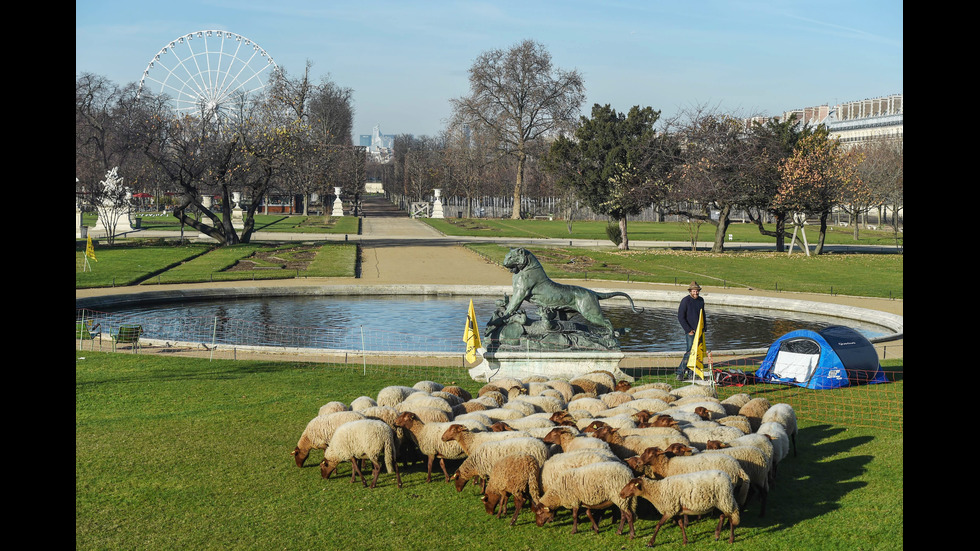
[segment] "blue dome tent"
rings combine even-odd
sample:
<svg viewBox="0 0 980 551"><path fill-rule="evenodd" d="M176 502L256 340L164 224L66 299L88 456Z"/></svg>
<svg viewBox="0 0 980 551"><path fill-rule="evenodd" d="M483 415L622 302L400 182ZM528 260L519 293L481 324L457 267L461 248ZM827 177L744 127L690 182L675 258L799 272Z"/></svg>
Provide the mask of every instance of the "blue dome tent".
<svg viewBox="0 0 980 551"><path fill-rule="evenodd" d="M799 330L789 332L777 339L769 348L767 354L755 375L758 382L789 384L812 389L830 389L862 384L887 383L878 359L878 355L871 342L857 331L845 326L831 326L819 331Z"/></svg>

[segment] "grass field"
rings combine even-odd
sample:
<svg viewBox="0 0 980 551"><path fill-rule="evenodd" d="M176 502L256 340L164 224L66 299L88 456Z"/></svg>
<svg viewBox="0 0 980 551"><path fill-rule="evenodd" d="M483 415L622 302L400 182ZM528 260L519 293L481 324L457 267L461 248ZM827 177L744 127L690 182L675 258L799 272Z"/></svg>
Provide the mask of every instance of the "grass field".
<svg viewBox="0 0 980 551"><path fill-rule="evenodd" d="M255 222L255 231L262 232L311 233L327 233L358 234L359 219L353 216L333 217L273 214L256 214L254 218ZM150 213L133 213L131 218L140 218L140 229L154 231L181 231L181 226L178 220L170 214ZM97 227L97 214L89 212L83 215L83 225L92 228ZM196 234L196 230L186 225L182 230L188 234Z"/></svg>
<svg viewBox="0 0 980 551"><path fill-rule="evenodd" d="M606 233L607 221L573 221L571 233L565 221L561 220L462 219L458 218L441 219L423 218L421 220L447 235L464 236L569 239L583 239L607 242L612 246ZM693 240L711 242L714 238L714 226L703 224L699 226L678 222L629 222L628 234L631 241L660 241L689 243ZM902 244L903 238L901 232L897 236L890 228L860 229L858 241L853 238L853 231L851 227L829 226L825 243L836 245L884 245L891 246ZM775 238L762 235L754 224L733 223L728 227L729 243L775 243ZM808 225L806 232L810 245L815 244L818 234L818 228ZM770 224L766 229L772 231L776 228ZM802 233L798 237L798 243L802 243Z"/></svg>
<svg viewBox="0 0 980 551"><path fill-rule="evenodd" d="M365 369L332 369L306 364L173 358L145 355L76 352L76 549L278 549L307 548L361 550L378 549L579 550L644 548L656 522L650 511L642 508L635 541L615 534L606 516L597 535L584 526L573 536L568 511L561 511L554 523L537 528L529 511L523 512L514 528L486 514L472 486L459 493L443 482L425 483L424 464L402 467L403 489L396 488L393 477L383 473L375 490L349 483L349 464L330 480L321 479L314 452L304 468L296 468L290 453L305 425L324 403L375 395L382 387L393 384L411 385L421 379ZM737 549L903 549L903 433L899 430L852 427L802 419L798 455L781 463L765 517L759 518L757 506L749 506L735 535ZM726 542L713 542L714 521L700 520L688 527L689 545L701 549L735 549ZM659 546L680 546L680 530L666 525L656 540ZM481 385L463 377L455 382L474 393Z"/></svg>

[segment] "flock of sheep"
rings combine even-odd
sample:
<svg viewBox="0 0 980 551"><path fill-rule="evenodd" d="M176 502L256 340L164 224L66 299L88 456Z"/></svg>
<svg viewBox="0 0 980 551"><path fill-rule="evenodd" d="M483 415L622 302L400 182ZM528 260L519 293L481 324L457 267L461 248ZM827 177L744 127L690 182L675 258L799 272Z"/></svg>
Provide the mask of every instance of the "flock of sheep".
<svg viewBox="0 0 980 551"><path fill-rule="evenodd" d="M347 404L335 401L324 405L303 431L292 454L301 468L312 449L324 451L320 474L327 479L343 461L352 463L351 481L368 486L360 464L373 463L371 487L376 487L383 460L387 472L395 475L399 489L402 485L398 464L424 459L429 483L436 463L445 479L459 491L469 482L479 483L486 512L504 517L510 497L514 500L513 524L528 501L538 526L548 523L562 509L570 510L575 534L582 508L597 532L603 509L610 508L619 519L618 535L628 528L633 539L638 497L648 501L661 516L648 545L652 546L663 523L676 518L686 544L688 517L720 513L714 539L718 539L727 520L730 543L748 500L758 499L760 516L765 515L765 505L779 462L796 449L797 418L791 406L742 393L719 400L713 386L693 384L677 388L663 382L633 386L604 371L596 371L568 380L550 380L540 377L498 379L483 386L475 398L459 386L422 381L413 386L384 387L375 398L362 396ZM459 464L451 475L446 460Z"/></svg>

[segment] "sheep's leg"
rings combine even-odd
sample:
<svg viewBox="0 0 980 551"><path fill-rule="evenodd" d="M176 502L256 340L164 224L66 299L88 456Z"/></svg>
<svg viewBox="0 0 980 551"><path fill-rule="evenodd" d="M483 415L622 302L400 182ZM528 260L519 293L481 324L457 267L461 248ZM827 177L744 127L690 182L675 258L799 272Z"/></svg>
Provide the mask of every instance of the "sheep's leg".
<svg viewBox="0 0 980 551"><path fill-rule="evenodd" d="M449 482L450 478L445 464L444 458L440 456L439 459L439 463L446 479L446 482Z"/></svg>
<svg viewBox="0 0 980 551"><path fill-rule="evenodd" d="M380 473L381 467L377 459L372 459L373 467L373 478L371 483L370 488L375 488Z"/></svg>
<svg viewBox="0 0 980 551"><path fill-rule="evenodd" d="M715 535L715 541L717 541L718 540L720 536L720 532L723 525L724 521L726 515L722 514L721 514L716 528Z"/></svg>
<svg viewBox="0 0 980 551"><path fill-rule="evenodd" d="M660 520L655 527L653 534L651 538L647 544L648 547L654 547L655 539L659 531L665 522L671 518L671 514L664 514Z"/></svg>
<svg viewBox="0 0 980 551"><path fill-rule="evenodd" d="M397 486L398 488L402 488L402 482L398 468L397 461L394 461L393 463L396 476Z"/></svg>
<svg viewBox="0 0 980 551"><path fill-rule="evenodd" d="M682 542L685 546L688 542L686 535L686 527L688 523L688 519L687 515L683 515L683 521L677 523L680 525L682 534Z"/></svg>
<svg viewBox="0 0 980 551"><path fill-rule="evenodd" d="M597 520L594 517L592 508L586 508L586 512L588 517L591 521L592 527L595 533L599 533L599 529ZM603 513L601 509L599 513L600 520Z"/></svg>
<svg viewBox="0 0 980 551"><path fill-rule="evenodd" d="M579 512L579 508L577 506L572 508L573 524L573 529L571 533L576 534L577 532Z"/></svg>
<svg viewBox="0 0 980 551"><path fill-rule="evenodd" d="M730 533L729 542L730 544L734 542L735 523L732 522L731 515L728 515L729 517Z"/></svg>
<svg viewBox="0 0 980 551"><path fill-rule="evenodd" d="M427 463L427 476L426 483L431 482L431 474L434 461L435 457L434 455L429 455ZM448 476L447 479L448 482Z"/></svg>
<svg viewBox="0 0 980 551"><path fill-rule="evenodd" d="M498 511L497 518L500 519L506 514L507 509L507 505L510 498L510 495L507 490L502 490L500 493L500 500L498 503L499 508ZM516 494L515 496L515 505L516 503Z"/></svg>
<svg viewBox="0 0 980 551"><path fill-rule="evenodd" d="M510 524L512 526L515 524L519 514L521 511L525 501L523 496L520 492L516 494L514 494L515 512Z"/></svg>
<svg viewBox="0 0 980 551"><path fill-rule="evenodd" d="M352 471L352 476L351 483L356 482L356 476L360 476L362 486L366 487L366 482L362 470L358 467L358 463L356 458L351 457Z"/></svg>

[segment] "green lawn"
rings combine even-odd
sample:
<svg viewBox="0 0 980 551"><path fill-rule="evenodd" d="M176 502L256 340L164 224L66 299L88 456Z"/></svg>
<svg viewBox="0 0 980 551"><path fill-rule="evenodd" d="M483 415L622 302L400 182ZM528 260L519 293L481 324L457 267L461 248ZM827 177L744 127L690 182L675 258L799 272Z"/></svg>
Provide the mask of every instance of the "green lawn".
<svg viewBox="0 0 980 551"><path fill-rule="evenodd" d="M90 261L86 267L84 257L84 243L76 243L76 289L84 288L132 285L142 283L164 284L263 279L280 279L302 277L355 277L357 248L355 243L335 242L311 244L296 243L284 245L253 243L219 247L207 244L174 245L136 241L104 247L95 247L96 261Z"/></svg>
<svg viewBox="0 0 980 551"><path fill-rule="evenodd" d="M623 280L683 284L696 280L702 285L892 298L903 299L903 254L833 254L816 256L788 255L784 253L739 251L720 254L705 252L675 251L655 249L639 251L619 251L611 248L602 250L558 247L527 247L538 257L550 278L570 278L594 280ZM492 244L468 244L469 248L499 264L509 250L507 246Z"/></svg>
<svg viewBox="0 0 980 551"><path fill-rule="evenodd" d="M535 238L599 240L613 246L606 234L607 221L573 221L571 234L564 220L467 219L451 218L440 219L424 218L421 220L447 235L466 236ZM628 227L630 241L664 241L689 243L696 231L698 241L714 241L714 226L703 224L698 228L686 223L629 222ZM861 244L866 245L896 245L896 236L888 228L875 230L861 229L859 239L855 242L851 227L829 227L825 243L839 245ZM754 224L735 223L729 226L728 232L731 236L730 243L775 243L775 239L762 235ZM815 243L818 235L816 226L806 226L807 238L811 245ZM768 225L766 230L775 230L774 226ZM797 242L802 243L802 234ZM899 244L903 238L899 233Z"/></svg>
<svg viewBox="0 0 980 551"><path fill-rule="evenodd" d="M296 468L290 453L305 425L324 403L375 395L384 385L410 385L430 375L401 375L358 365L355 370L291 363L175 358L147 355L76 352L76 549L282 549L305 548L363 550L386 549L579 550L644 548L657 519L651 511L642 508L635 541L615 534L606 517L597 535L584 526L573 536L568 511L561 511L554 523L538 528L525 510L515 527L487 515L472 486L459 493L443 482L426 483L423 464L402 467L403 488L397 489L392 476L383 473L375 490L349 483L349 463L333 479L321 480L315 452L303 468ZM802 419L798 455L781 463L765 517L759 518L757 507L749 506L736 533L735 547L746 550L799 549L903 549L903 433L899 430L863 428ZM713 542L714 520L699 520L688 528L690 545L699 549L736 549L724 541ZM657 545L680 548L680 530L666 525L658 536ZM461 373L443 373L438 382L449 383L451 378L473 393L481 386Z"/></svg>

